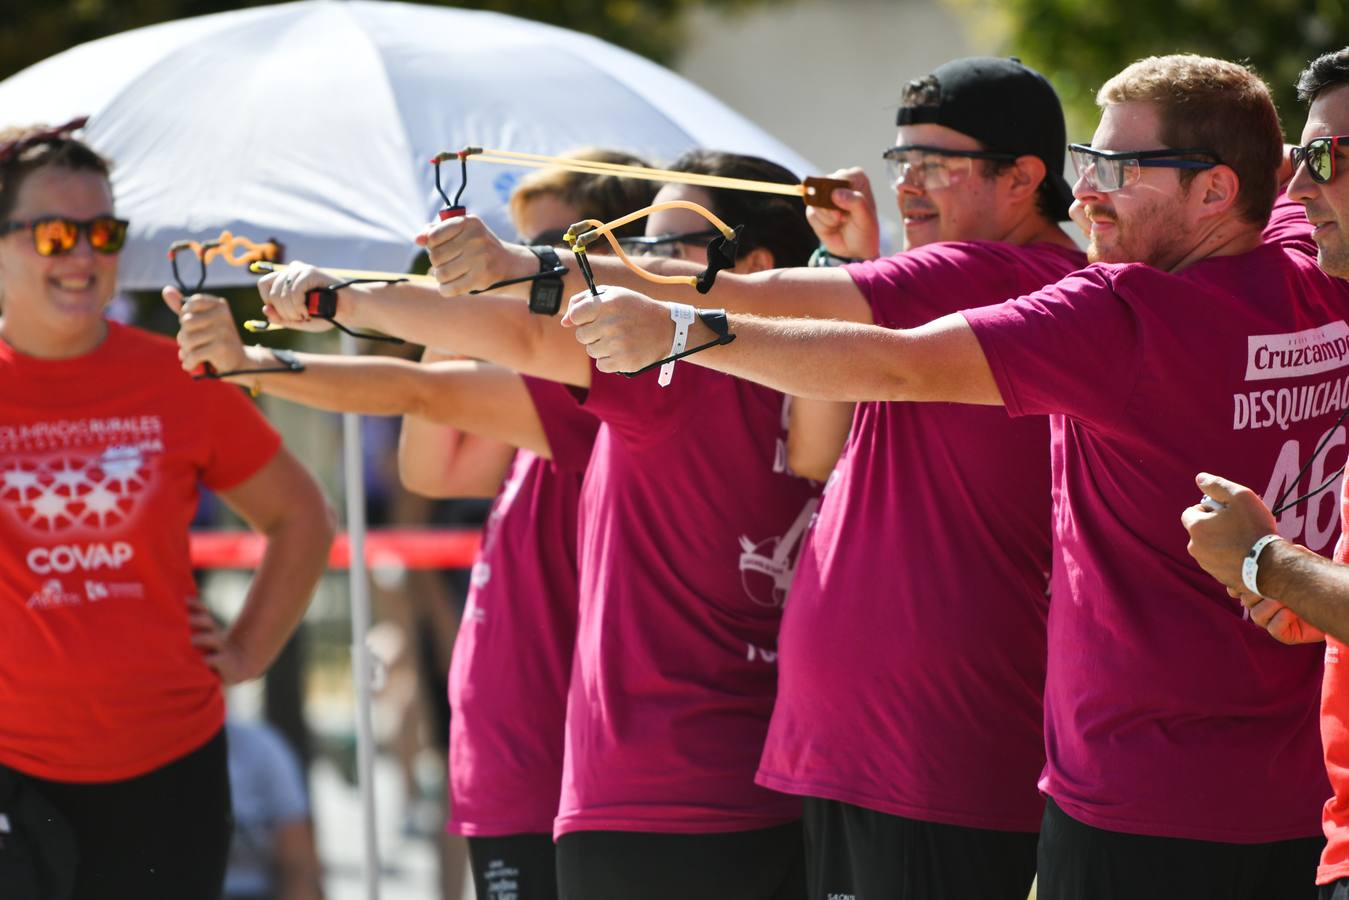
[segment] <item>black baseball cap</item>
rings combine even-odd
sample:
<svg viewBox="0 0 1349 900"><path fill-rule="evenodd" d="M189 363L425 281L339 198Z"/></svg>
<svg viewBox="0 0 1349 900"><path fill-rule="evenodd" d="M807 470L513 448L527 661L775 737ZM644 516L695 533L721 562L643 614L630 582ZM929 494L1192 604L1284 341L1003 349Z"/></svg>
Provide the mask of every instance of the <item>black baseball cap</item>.
<svg viewBox="0 0 1349 900"><path fill-rule="evenodd" d="M972 57L949 61L930 73L936 89L920 96L918 104L900 107L896 125L935 124L944 126L979 140L989 151L1038 156L1045 163L1049 188L1054 199L1053 212L1059 221L1066 220L1073 197L1071 188L1062 175L1066 138L1066 127L1061 103L1051 83L1041 74L1014 58Z"/></svg>

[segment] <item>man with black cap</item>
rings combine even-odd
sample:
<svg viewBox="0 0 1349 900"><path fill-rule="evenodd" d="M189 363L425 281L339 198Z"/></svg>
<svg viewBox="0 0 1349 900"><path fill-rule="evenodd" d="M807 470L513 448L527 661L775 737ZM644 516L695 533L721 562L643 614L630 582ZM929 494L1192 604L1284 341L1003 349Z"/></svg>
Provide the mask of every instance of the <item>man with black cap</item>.
<svg viewBox="0 0 1349 900"><path fill-rule="evenodd" d="M1000 409L865 402L858 407L789 594L779 640L779 692L757 779L762 785L803 797L809 897L1005 898L1023 900L1032 883L1043 800L1035 787L1044 763L1042 708L1050 537L1049 442L1047 418L1012 420ZM1034 289L1086 263L1055 223L1065 217L1072 196L1061 174L1065 126L1057 97L1046 79L1013 59L958 59L907 85L900 103L897 146L886 152L904 225L907 253L843 269L871 321L895 329L919 324L981 298ZM839 223L838 232L876 232L874 216L861 209ZM864 245L828 248L841 256L870 257Z"/></svg>
<svg viewBox="0 0 1349 900"><path fill-rule="evenodd" d="M973 897L1023 900L1034 876L1036 837L1044 804L1035 787L1043 765L1042 708L1050 537L1049 433L1044 417L1012 422L1001 409L874 402L860 406L845 455L833 477L786 604L778 649L778 699L757 782L805 798L809 898L902 897L957 900ZM713 297L731 310L821 317L907 328L956 310L1035 290L1081 267L1086 260L1056 223L1065 219L1072 194L1061 175L1065 132L1059 99L1046 79L1013 59L978 58L953 61L908 86L902 99L897 146L889 150L909 251L860 265L719 276ZM529 251L501 244L475 220L430 230L429 245L443 293L457 293L538 268ZM641 285L620 265L598 256L591 260L597 281ZM428 309L425 327L450 327ZM680 265L663 261L652 267L675 273ZM582 288L574 267L567 286ZM875 228L863 215L853 225Z"/></svg>

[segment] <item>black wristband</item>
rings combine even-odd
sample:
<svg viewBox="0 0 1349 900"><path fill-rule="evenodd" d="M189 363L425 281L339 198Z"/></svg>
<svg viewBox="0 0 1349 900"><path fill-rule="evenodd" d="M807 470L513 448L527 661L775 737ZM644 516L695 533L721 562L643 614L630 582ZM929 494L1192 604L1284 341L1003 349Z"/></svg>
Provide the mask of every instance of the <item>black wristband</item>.
<svg viewBox="0 0 1349 900"><path fill-rule="evenodd" d="M725 309L698 309L696 312L698 319L716 335L719 344L728 343L735 338L730 334L730 325Z"/></svg>
<svg viewBox="0 0 1349 900"><path fill-rule="evenodd" d="M560 276L538 278L532 282L528 307L531 313L552 316L559 312L563 291L563 282ZM561 267L560 259L553 247L546 245L536 245L529 248L538 258L540 263L540 272L554 272Z"/></svg>

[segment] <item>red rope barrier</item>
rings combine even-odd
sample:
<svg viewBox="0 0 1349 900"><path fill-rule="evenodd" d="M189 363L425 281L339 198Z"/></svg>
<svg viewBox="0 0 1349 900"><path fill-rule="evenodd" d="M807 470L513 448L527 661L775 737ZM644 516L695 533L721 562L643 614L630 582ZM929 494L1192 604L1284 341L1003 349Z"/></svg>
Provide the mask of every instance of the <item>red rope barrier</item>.
<svg viewBox="0 0 1349 900"><path fill-rule="evenodd" d="M470 529L372 529L367 533L365 551L367 566L374 567L400 566L411 569L466 569L471 567L477 555L480 543L480 532ZM242 569L254 568L261 561L266 539L258 533L246 531L195 531L190 534L191 562L195 568ZM327 561L330 568L346 569L350 562L350 548L347 533L338 534Z"/></svg>

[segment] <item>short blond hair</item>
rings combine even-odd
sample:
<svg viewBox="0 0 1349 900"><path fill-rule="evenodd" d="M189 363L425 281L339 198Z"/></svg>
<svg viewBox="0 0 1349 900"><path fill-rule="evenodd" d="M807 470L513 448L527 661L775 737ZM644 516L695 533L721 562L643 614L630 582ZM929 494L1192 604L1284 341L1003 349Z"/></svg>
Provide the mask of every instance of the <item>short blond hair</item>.
<svg viewBox="0 0 1349 900"><path fill-rule="evenodd" d="M1102 86L1097 96L1098 106L1137 102L1156 104L1161 119L1160 141L1170 148L1207 148L1236 173L1239 180L1236 213L1253 224L1264 225L1268 220L1278 189L1278 170L1283 160L1283 136L1275 105L1265 82L1249 68L1238 63L1191 54L1146 57L1125 68ZM1181 185L1188 185L1198 172L1181 169Z"/></svg>
<svg viewBox="0 0 1349 900"><path fill-rule="evenodd" d="M509 198L509 214L517 221L525 205L538 197L551 195L576 208L582 217L609 221L650 204L660 186L658 182L625 177L574 172L559 168L547 168L531 172L519 181ZM648 165L640 158L624 152L594 148L584 148L564 154L564 158L639 166ZM642 236L645 226L643 219L615 230L616 237Z"/></svg>

